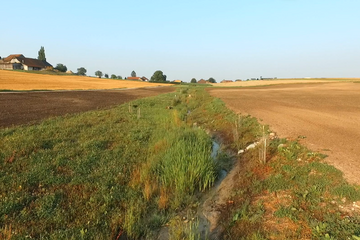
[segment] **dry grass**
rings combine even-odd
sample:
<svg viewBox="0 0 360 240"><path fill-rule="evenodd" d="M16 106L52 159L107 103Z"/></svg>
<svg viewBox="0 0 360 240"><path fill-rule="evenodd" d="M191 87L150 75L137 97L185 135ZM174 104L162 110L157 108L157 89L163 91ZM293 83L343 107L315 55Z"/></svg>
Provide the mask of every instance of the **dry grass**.
<svg viewBox="0 0 360 240"><path fill-rule="evenodd" d="M305 83L322 83L338 81L360 81L360 78L323 78L319 79L313 78L315 79L310 78L312 79L284 79L264 80L259 80L243 81L224 83L218 83L212 84L213 86L218 87L243 87L258 86L267 85L284 84Z"/></svg>
<svg viewBox="0 0 360 240"><path fill-rule="evenodd" d="M13 90L62 90L95 89L104 89L127 88L132 88L169 85L168 84L164 84L144 82L140 82L123 80L101 79L93 77L78 76L72 75L67 76L59 75L34 74L22 72L10 71L4 70L0 70L0 89Z"/></svg>

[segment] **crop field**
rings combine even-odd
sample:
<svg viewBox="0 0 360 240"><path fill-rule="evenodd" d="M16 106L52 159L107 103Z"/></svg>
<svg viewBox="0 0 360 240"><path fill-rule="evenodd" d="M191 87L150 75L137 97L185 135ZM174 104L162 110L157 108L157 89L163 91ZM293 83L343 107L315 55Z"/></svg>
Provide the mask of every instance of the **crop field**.
<svg viewBox="0 0 360 240"><path fill-rule="evenodd" d="M143 88L120 90L108 90L86 91L58 91L36 92L6 92L0 93L0 128L13 126L23 124L38 122L43 119L68 114L78 113L92 110L108 108L120 104L140 98L148 97L175 91L175 88L171 86L166 86L164 87L159 87Z"/></svg>
<svg viewBox="0 0 360 240"><path fill-rule="evenodd" d="M212 84L213 86L218 87L251 87L273 85L292 84L313 83L325 83L337 81L350 82L360 82L360 78L319 78L321 79L313 78L315 79L309 78L305 78L307 79L282 79L260 80L242 81L223 83L218 83Z"/></svg>
<svg viewBox="0 0 360 240"><path fill-rule="evenodd" d="M270 86L251 88L223 89L208 89L212 96L221 98L229 108L238 113L248 114L262 120L264 124L269 124L271 129L277 132L279 136L294 139L300 136L303 139L300 141L312 150L319 151L328 156L325 160L344 172L346 178L349 182L360 184L360 149L357 139L360 139L360 84L349 82L334 82L330 83L320 83Z"/></svg>
<svg viewBox="0 0 360 240"><path fill-rule="evenodd" d="M4 70L0 70L0 90L63 90L106 89L129 88L135 88L157 86L161 86L165 84L144 82L121 80L114 80L110 79L80 76L68 75L70 76L62 75L32 74L24 72L9 71Z"/></svg>

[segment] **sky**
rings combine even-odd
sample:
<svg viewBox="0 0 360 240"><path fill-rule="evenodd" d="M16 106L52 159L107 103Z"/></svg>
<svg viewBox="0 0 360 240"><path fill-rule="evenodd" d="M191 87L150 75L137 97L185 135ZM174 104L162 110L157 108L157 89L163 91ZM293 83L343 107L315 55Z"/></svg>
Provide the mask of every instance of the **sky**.
<svg viewBox="0 0 360 240"><path fill-rule="evenodd" d="M360 77L360 0L192 0L140 0L118 1L67 0L59 1L20 0L1 2L0 47L0 56L5 57L11 54L23 54L27 57L37 58L40 47L44 45L47 61L55 66L60 62L75 73L79 67L86 67L87 75L94 76L96 71L128 77L133 70L140 76L151 77L155 71L160 70L171 80L179 79L188 82L194 77L198 80L212 77L218 81L266 77L289 78L316 77Z"/></svg>

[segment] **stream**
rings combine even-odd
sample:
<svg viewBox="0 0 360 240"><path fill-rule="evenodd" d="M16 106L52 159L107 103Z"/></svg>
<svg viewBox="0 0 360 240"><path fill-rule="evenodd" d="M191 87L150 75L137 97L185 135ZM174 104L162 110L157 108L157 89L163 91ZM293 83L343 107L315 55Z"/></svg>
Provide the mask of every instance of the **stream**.
<svg viewBox="0 0 360 240"><path fill-rule="evenodd" d="M219 170L217 178L212 188L206 191L199 200L196 208L189 210L185 210L177 215L182 219L184 228L192 232L193 235L195 235L196 239L217 239L217 233L210 233L217 225L217 221L220 215L220 213L217 209L218 202L221 202L218 192L221 184L228 174L226 170L222 169ZM220 144L214 140L212 142L212 148L211 157L215 162L217 159L217 157L221 150ZM165 226L160 231L159 235L157 239L160 240L166 240L170 238L169 227Z"/></svg>

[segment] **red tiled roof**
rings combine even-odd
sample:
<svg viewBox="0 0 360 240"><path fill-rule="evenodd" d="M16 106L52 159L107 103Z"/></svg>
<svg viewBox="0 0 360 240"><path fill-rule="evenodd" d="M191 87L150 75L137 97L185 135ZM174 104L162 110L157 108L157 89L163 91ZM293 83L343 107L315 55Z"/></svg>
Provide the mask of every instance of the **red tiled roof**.
<svg viewBox="0 0 360 240"><path fill-rule="evenodd" d="M4 62L9 62L13 59L19 57L25 57L21 54L12 54L10 55L4 59Z"/></svg>
<svg viewBox="0 0 360 240"><path fill-rule="evenodd" d="M200 80L196 83L207 83L209 82L203 79Z"/></svg>

